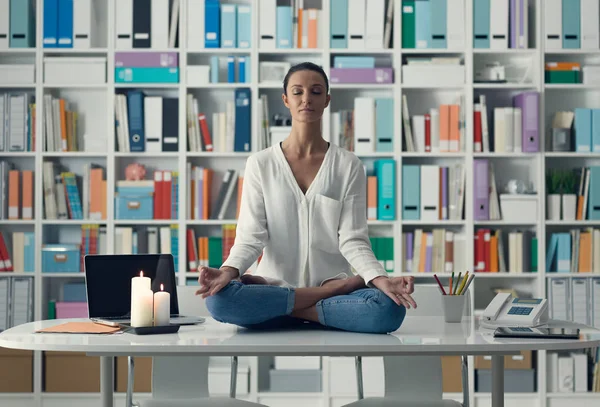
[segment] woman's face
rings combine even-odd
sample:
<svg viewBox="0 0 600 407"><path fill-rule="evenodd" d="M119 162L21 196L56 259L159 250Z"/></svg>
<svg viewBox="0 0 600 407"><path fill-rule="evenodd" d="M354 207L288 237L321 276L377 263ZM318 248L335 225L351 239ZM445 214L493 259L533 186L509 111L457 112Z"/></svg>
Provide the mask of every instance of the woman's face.
<svg viewBox="0 0 600 407"><path fill-rule="evenodd" d="M293 120L308 123L318 121L321 119L324 110L328 105L331 97L327 94L325 82L322 76L317 72L307 70L294 72L289 78L287 88L287 95L283 94L282 97L285 105L290 111Z"/></svg>

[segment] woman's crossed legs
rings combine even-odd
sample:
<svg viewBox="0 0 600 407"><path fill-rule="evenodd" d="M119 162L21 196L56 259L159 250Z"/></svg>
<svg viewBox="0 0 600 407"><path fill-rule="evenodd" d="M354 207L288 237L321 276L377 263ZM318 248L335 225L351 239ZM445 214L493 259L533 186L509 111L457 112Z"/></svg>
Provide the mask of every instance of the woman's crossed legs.
<svg viewBox="0 0 600 407"><path fill-rule="evenodd" d="M245 284L239 281L232 281L217 293L206 298L206 305L212 316L218 321L253 329L274 329L303 325L308 321L328 327L349 331L371 333L386 333L396 331L403 322L406 311L405 307L396 305L386 294L375 288L366 288L361 277L353 277L346 280L332 280L320 287L294 288L287 288L261 284Z"/></svg>

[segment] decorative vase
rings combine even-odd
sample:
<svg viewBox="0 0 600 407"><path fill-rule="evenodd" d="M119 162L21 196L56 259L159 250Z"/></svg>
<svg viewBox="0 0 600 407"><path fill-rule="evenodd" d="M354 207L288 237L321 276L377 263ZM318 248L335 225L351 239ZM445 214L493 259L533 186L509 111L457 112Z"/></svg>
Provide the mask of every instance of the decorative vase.
<svg viewBox="0 0 600 407"><path fill-rule="evenodd" d="M547 194L547 220L558 221L561 219L561 194Z"/></svg>
<svg viewBox="0 0 600 407"><path fill-rule="evenodd" d="M562 194L562 220L572 221L576 219L577 201L577 194Z"/></svg>

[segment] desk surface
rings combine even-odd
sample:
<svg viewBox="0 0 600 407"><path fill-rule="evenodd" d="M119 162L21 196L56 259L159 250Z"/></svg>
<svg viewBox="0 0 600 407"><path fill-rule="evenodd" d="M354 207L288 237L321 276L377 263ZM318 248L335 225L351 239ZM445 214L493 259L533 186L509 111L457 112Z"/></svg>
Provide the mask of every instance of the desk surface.
<svg viewBox="0 0 600 407"><path fill-rule="evenodd" d="M366 356L405 355L478 354L508 354L523 350L561 350L586 348L600 346L600 330L564 321L553 321L548 325L578 327L582 333L580 340L517 339L493 338L493 331L480 331L472 317L465 318L462 323L446 324L441 317L412 317L406 318L400 329L392 334L364 334L322 329L299 329L275 331L251 331L227 324L222 324L210 318L202 325L181 327L178 333L157 335L139 335L124 333L105 335L36 333L36 330L74 320L59 320L39 321L17 326L0 333L0 347L33 350L85 352L98 355L209 355L213 356L306 355L339 356L361 355Z"/></svg>

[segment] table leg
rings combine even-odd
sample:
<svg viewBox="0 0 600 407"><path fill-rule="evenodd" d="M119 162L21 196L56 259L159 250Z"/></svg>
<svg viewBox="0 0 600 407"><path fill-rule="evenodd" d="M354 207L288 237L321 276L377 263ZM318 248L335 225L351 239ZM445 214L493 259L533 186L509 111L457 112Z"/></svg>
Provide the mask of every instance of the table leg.
<svg viewBox="0 0 600 407"><path fill-rule="evenodd" d="M102 356L100 359L100 368L101 380L100 384L101 398L101 407L113 407L114 402L113 397L113 383L114 379L113 372L113 357L109 356Z"/></svg>
<svg viewBox="0 0 600 407"><path fill-rule="evenodd" d="M491 396L492 400L492 407L504 407L504 355L492 355L492 392Z"/></svg>

